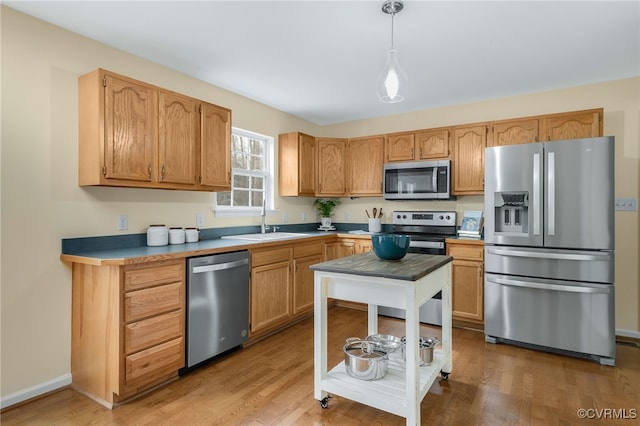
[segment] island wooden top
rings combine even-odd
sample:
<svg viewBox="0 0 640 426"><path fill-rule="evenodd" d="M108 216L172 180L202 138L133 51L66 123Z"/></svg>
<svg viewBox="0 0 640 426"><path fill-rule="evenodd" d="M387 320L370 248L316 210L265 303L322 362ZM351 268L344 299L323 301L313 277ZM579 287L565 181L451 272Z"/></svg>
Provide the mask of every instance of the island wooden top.
<svg viewBox="0 0 640 426"><path fill-rule="evenodd" d="M366 276L371 276L411 281L415 281L423 277L442 266L454 260L451 256L408 253L403 259L392 261L379 259L373 252L355 255L309 266L312 270L318 271L342 273Z"/></svg>

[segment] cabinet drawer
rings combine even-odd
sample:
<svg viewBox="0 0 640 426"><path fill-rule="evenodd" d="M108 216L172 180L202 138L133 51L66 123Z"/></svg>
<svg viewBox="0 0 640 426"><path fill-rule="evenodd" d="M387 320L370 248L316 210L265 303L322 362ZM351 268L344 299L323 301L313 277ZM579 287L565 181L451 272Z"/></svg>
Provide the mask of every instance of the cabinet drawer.
<svg viewBox="0 0 640 426"><path fill-rule="evenodd" d="M262 265L275 263L285 261L289 261L291 257L291 249L287 247L287 248L274 249L270 250L259 251L255 251L251 253L251 266L253 267Z"/></svg>
<svg viewBox="0 0 640 426"><path fill-rule="evenodd" d="M125 358L125 381L128 386L140 386L170 374L178 370L184 366L184 339L181 337L159 345L158 345L137 353L130 355Z"/></svg>
<svg viewBox="0 0 640 426"><path fill-rule="evenodd" d="M484 257L484 247L476 245L451 244L447 246L447 254L455 259L463 259L468 260L483 261Z"/></svg>
<svg viewBox="0 0 640 426"><path fill-rule="evenodd" d="M181 282L164 285L126 293L124 297L124 314L125 322L131 322L179 309L183 308L184 304L184 288Z"/></svg>
<svg viewBox="0 0 640 426"><path fill-rule="evenodd" d="M131 323L125 326L125 353L130 354L166 341L184 336L184 310L179 310L140 321Z"/></svg>
<svg viewBox="0 0 640 426"><path fill-rule="evenodd" d="M126 269L124 275L124 291L130 291L161 284L175 282L184 280L185 276L185 261L180 261L170 264L163 264L155 266L136 269Z"/></svg>
<svg viewBox="0 0 640 426"><path fill-rule="evenodd" d="M303 257L315 255L322 255L323 253L324 244L322 241L318 241L318 242L311 244L300 245L293 248L294 252L294 258L298 258Z"/></svg>

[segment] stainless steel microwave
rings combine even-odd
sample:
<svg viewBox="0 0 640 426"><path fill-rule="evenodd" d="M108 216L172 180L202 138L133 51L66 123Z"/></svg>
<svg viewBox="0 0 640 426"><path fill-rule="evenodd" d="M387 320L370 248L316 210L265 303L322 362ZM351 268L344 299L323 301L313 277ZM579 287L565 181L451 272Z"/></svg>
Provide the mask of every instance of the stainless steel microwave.
<svg viewBox="0 0 640 426"><path fill-rule="evenodd" d="M438 200L452 199L450 192L451 160L435 160L433 161L410 162L404 163L384 163L383 195L385 199L394 200L427 200L431 199Z"/></svg>

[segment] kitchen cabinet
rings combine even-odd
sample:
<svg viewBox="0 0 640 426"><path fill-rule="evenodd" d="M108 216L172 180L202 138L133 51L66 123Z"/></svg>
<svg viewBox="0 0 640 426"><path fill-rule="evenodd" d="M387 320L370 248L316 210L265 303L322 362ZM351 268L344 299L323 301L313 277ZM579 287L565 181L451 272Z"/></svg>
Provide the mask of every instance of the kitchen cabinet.
<svg viewBox="0 0 640 426"><path fill-rule="evenodd" d="M131 397L177 376L178 371L185 363L185 265L183 259L128 265L98 265L72 263L72 338L71 357L72 387L110 408Z"/></svg>
<svg viewBox="0 0 640 426"><path fill-rule="evenodd" d="M199 181L200 187L218 191L230 190L231 184L231 110L201 101L200 108L200 177Z"/></svg>
<svg viewBox="0 0 640 426"><path fill-rule="evenodd" d="M427 129L415 132L407 132L388 135L386 141L386 151L385 158L387 162L414 161L418 161L432 159L444 159L449 158L449 147L450 129L448 128L441 128Z"/></svg>
<svg viewBox="0 0 640 426"><path fill-rule="evenodd" d="M482 324L484 319L484 244L482 240L446 239L446 245L447 255L453 257L452 268L452 315L453 319L474 323Z"/></svg>
<svg viewBox="0 0 640 426"><path fill-rule="evenodd" d="M487 144L489 146L502 146L535 142L539 142L539 119L528 119L526 120L511 120L496 122L491 124L491 130Z"/></svg>
<svg viewBox="0 0 640 426"><path fill-rule="evenodd" d="M478 124L471 126L465 126L455 127L453 131L453 189L452 193L455 195L464 195L483 194L484 188L484 151L487 145L487 136L488 128L487 124Z"/></svg>
<svg viewBox="0 0 640 426"><path fill-rule="evenodd" d="M555 114L542 118L540 131L543 141L549 141L569 139L596 137L603 135L603 127L602 118L603 112L601 108L594 110L588 110L569 113Z"/></svg>
<svg viewBox="0 0 640 426"><path fill-rule="evenodd" d="M347 195L352 196L382 196L384 137L380 136L370 137L351 139L348 140L347 174L348 178Z"/></svg>
<svg viewBox="0 0 640 426"><path fill-rule="evenodd" d="M313 310L313 275L308 266L323 262L323 244L319 242L291 244L285 247L276 247L251 250L251 272L250 325L251 337L271 331L286 324L292 320Z"/></svg>
<svg viewBox="0 0 640 426"><path fill-rule="evenodd" d="M79 104L79 139L78 143L79 185L84 186L90 185L209 191L230 188L230 159L231 111L202 101L104 70L98 69L79 78L78 88ZM212 115L212 110L222 114Z"/></svg>
<svg viewBox="0 0 640 426"><path fill-rule="evenodd" d="M316 182L316 168L317 164L316 151L316 142L315 137L297 132L279 135L278 142L279 174L279 196L315 196Z"/></svg>
<svg viewBox="0 0 640 426"><path fill-rule="evenodd" d="M318 177L316 192L316 196L323 197L337 197L346 196L347 190L346 183L347 161L347 140L334 138L330 139L322 139L318 138L316 142L317 145Z"/></svg>

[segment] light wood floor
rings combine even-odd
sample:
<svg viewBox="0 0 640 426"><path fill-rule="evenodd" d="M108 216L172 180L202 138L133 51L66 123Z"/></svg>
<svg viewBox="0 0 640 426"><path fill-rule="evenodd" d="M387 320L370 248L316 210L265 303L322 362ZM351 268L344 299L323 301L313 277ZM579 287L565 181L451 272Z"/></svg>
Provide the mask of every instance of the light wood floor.
<svg viewBox="0 0 640 426"><path fill-rule="evenodd" d="M113 410L108 410L77 392L67 388L2 413L2 426L19 425L404 425L404 419L334 395L327 409L322 409L313 396L313 322L310 318L272 337L222 358L142 398ZM436 381L421 405L422 425L568 425L585 424L629 425L640 424L640 348L617 344L617 364L615 368L602 366L594 362L504 345L485 344L483 333L462 329L453 329L453 370L448 381ZM366 312L335 307L329 311L329 366L342 360L342 345L345 337L353 336L366 337ZM576 413L580 408L596 410L611 409L635 419L582 421ZM393 319L382 319L380 333L403 335L403 322ZM423 326L422 335L439 335L439 329Z"/></svg>

